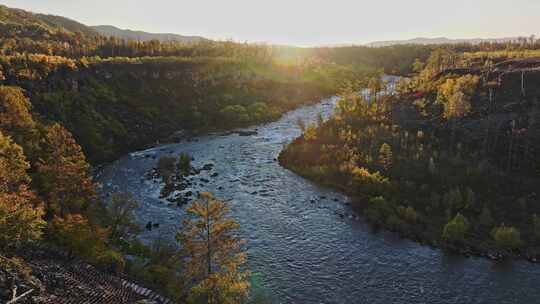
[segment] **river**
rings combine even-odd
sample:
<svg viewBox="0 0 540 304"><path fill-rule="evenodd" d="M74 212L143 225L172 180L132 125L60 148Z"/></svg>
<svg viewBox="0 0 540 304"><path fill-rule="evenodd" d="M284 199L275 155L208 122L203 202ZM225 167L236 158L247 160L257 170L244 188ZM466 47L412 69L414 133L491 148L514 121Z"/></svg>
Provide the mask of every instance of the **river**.
<svg viewBox="0 0 540 304"><path fill-rule="evenodd" d="M132 192L141 204L136 217L143 227L149 221L160 224L158 228L144 231L141 237L147 241L158 238L172 239L185 214L185 207L178 207L158 198L161 185L144 177L162 155L176 155L185 151L194 157L193 163L197 168L209 163L215 164L214 169L194 177L195 185L193 191L210 191L218 198L230 202L232 215L241 225L241 236L247 240L248 266L258 279L257 293L263 292L270 303L491 303L540 303L540 265L522 261L495 262L482 258L449 255L439 250L402 239L389 232L372 232L369 226L350 209L347 197L334 191L317 186L280 166L276 159L283 146L299 135L300 131L296 123L298 118L312 123L320 112L327 118L331 113L337 100L327 99L317 104L300 108L284 115L280 120L252 128L257 134L249 136L234 134L217 134L199 137L195 140L167 145L130 154L105 167L96 178L103 186L102 193L123 191ZM210 180L206 184L201 178Z"/></svg>

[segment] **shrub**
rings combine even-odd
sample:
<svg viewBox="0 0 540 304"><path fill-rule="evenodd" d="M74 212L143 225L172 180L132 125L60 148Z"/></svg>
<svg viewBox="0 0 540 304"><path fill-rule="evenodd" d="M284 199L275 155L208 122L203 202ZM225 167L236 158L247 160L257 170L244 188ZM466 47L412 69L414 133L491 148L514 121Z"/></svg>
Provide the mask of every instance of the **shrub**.
<svg viewBox="0 0 540 304"><path fill-rule="evenodd" d="M353 186L357 192L370 196L375 196L383 194L389 188L390 184L388 178L383 177L379 172L371 173L366 169L360 167L356 167L352 169L352 182Z"/></svg>
<svg viewBox="0 0 540 304"><path fill-rule="evenodd" d="M162 177L165 181L166 180L174 173L176 161L176 158L168 156L164 156L159 158L157 165L157 171L158 175Z"/></svg>
<svg viewBox="0 0 540 304"><path fill-rule="evenodd" d="M104 269L108 271L119 273L123 271L125 267L125 261L121 253L113 250L106 250L100 254L96 257L96 261L99 266Z"/></svg>
<svg viewBox="0 0 540 304"><path fill-rule="evenodd" d="M389 202L382 196L376 196L378 197L373 197L369 199L368 208L364 211L367 218L375 222L385 222L388 217L394 213L394 209L393 205Z"/></svg>
<svg viewBox="0 0 540 304"><path fill-rule="evenodd" d="M494 229L492 232L493 239L494 239L498 248L505 251L510 251L518 249L522 244L520 233L518 229L513 227L507 227L503 225L503 226Z"/></svg>
<svg viewBox="0 0 540 304"><path fill-rule="evenodd" d="M178 170L180 174L184 175L188 175L190 173L191 169L191 157L186 153L181 153L178 160L177 167Z"/></svg>
<svg viewBox="0 0 540 304"><path fill-rule="evenodd" d="M464 242L466 234L469 228L469 224L466 218L462 215L459 212L451 221L444 226L442 238L446 241L452 243L460 243Z"/></svg>
<svg viewBox="0 0 540 304"><path fill-rule="evenodd" d="M55 217L50 224L48 235L52 241L68 250L73 254L87 258L92 262L99 262L101 257L108 255L105 251L109 250L106 241L108 235L108 231L102 228L93 226L88 222L88 220L79 214L68 214L65 218Z"/></svg>
<svg viewBox="0 0 540 304"><path fill-rule="evenodd" d="M397 213L399 217L408 223L413 224L417 222L418 216L414 208L410 206L406 207L400 205L397 209Z"/></svg>

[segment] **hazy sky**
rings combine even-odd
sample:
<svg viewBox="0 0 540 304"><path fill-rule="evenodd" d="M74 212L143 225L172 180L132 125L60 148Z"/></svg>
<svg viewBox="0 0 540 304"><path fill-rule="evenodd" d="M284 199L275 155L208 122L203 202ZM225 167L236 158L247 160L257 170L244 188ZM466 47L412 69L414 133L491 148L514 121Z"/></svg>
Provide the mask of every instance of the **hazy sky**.
<svg viewBox="0 0 540 304"><path fill-rule="evenodd" d="M540 0L329 0L325 1L313 0L171 0L0 0L2 4L38 12L65 16L89 25L109 24L124 28L154 32L168 32L190 35L199 35L214 39L232 39L237 41L264 42L305 46L331 44L363 43L378 40L408 39L417 37L490 38L536 34L540 33Z"/></svg>

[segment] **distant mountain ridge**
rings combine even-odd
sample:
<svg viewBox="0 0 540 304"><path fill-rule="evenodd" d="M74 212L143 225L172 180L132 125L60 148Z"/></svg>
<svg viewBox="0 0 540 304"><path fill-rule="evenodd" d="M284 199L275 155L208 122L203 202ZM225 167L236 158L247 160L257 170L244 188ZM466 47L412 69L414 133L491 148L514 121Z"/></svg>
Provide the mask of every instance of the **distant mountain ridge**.
<svg viewBox="0 0 540 304"><path fill-rule="evenodd" d="M111 36L119 38L128 40L147 41L154 40L158 40L162 42L176 42L191 43L195 43L203 41L207 41L208 39L198 36L186 36L177 34L167 33L152 33L141 31L137 31L126 29L121 29L117 27L109 25L100 25L96 26L90 26L90 28L94 30L100 34L104 36Z"/></svg>
<svg viewBox="0 0 540 304"><path fill-rule="evenodd" d="M366 44L366 46L375 47L381 47L394 45L413 44L420 44L424 45L435 44L454 44L465 43L476 44L488 42L498 42L502 43L516 41L521 37L490 38L481 38L459 39L452 39L444 37L430 38L418 37L420 38L416 38L405 40L397 40L381 41L377 41Z"/></svg>

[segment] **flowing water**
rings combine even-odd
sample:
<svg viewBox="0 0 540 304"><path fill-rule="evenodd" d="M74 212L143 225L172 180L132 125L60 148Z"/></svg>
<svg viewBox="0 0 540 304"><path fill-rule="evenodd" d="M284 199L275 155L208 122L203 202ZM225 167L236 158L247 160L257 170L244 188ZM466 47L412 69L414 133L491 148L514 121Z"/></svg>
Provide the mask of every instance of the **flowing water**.
<svg viewBox="0 0 540 304"><path fill-rule="evenodd" d="M258 279L258 290L263 289L269 303L528 303L540 303L540 266L525 261L497 263L481 258L470 258L449 255L435 249L402 239L391 233L381 232L373 233L367 224L350 210L347 197L334 191L317 186L280 166L276 159L285 144L301 134L296 122L299 117L307 122L314 122L318 114L328 117L334 108L336 99L327 99L315 105L303 107L284 115L279 121L258 126L256 135L242 136L237 134L207 135L192 141L162 146L128 155L104 168L96 179L103 184L103 193L125 191L133 193L141 203L136 216L143 227L148 221L159 223L159 227L143 233L142 238L147 241L158 238L172 239L185 214L185 207L178 207L158 198L161 184L143 176L155 166L158 158L164 155L176 156L184 151L193 156L196 168L212 162L215 168L192 178L195 184L193 191L211 191L217 198L231 202L231 215L241 224L241 236L247 240L248 266ZM210 180L206 184L201 178Z"/></svg>

